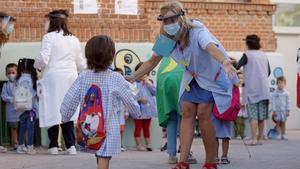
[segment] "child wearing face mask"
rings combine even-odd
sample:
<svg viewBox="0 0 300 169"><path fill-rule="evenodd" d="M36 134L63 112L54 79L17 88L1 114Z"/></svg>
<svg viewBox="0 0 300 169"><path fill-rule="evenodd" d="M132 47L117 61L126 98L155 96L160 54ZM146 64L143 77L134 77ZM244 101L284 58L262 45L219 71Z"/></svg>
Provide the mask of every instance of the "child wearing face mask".
<svg viewBox="0 0 300 169"><path fill-rule="evenodd" d="M16 150L18 143L18 126L20 113L15 111L13 105L13 96L14 90L16 83L17 69L17 65L13 63L11 63L6 66L6 75L8 79L8 80L3 86L1 96L3 100L6 104L6 120L10 129L11 129L11 138L14 145L13 145Z"/></svg>

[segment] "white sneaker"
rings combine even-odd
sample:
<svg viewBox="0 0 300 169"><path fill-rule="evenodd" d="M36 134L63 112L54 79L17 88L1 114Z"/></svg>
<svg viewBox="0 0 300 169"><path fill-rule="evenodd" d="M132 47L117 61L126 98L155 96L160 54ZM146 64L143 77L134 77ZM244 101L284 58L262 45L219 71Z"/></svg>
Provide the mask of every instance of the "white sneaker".
<svg viewBox="0 0 300 169"><path fill-rule="evenodd" d="M7 148L6 148L2 146L0 146L0 153L6 153L7 152Z"/></svg>
<svg viewBox="0 0 300 169"><path fill-rule="evenodd" d="M23 145L19 145L17 148L17 153L19 154L23 154L27 153L28 150L27 149L24 144Z"/></svg>
<svg viewBox="0 0 300 169"><path fill-rule="evenodd" d="M281 140L281 135L279 133L276 138L277 140Z"/></svg>
<svg viewBox="0 0 300 169"><path fill-rule="evenodd" d="M58 155L58 148L57 147L53 147L49 149L48 150L48 154L53 155Z"/></svg>
<svg viewBox="0 0 300 169"><path fill-rule="evenodd" d="M76 155L77 154L77 150L76 150L75 146L71 146L68 150L67 148L67 154L72 155Z"/></svg>
<svg viewBox="0 0 300 169"><path fill-rule="evenodd" d="M282 135L281 138L282 140L286 140L287 142L288 138L284 135Z"/></svg>
<svg viewBox="0 0 300 169"><path fill-rule="evenodd" d="M169 155L168 164L177 164L178 160L179 159L175 156Z"/></svg>
<svg viewBox="0 0 300 169"><path fill-rule="evenodd" d="M28 146L27 154L33 155L37 153L36 152L34 149L33 144L32 146Z"/></svg>

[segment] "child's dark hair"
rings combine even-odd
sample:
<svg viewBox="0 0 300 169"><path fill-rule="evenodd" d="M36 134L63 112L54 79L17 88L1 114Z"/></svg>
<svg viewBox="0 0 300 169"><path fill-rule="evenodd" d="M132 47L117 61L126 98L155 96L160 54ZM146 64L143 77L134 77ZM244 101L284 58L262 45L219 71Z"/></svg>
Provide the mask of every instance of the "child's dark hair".
<svg viewBox="0 0 300 169"><path fill-rule="evenodd" d="M112 71L119 72L123 75L124 75L124 74L123 70L119 68L116 68Z"/></svg>
<svg viewBox="0 0 300 169"><path fill-rule="evenodd" d="M253 34L254 35L248 35L245 40L246 42L246 44L249 50L259 50L261 48L260 39L257 35Z"/></svg>
<svg viewBox="0 0 300 169"><path fill-rule="evenodd" d="M111 64L114 58L115 54L115 45L113 41L109 36L103 35L99 35L91 38L87 43L85 49L85 54L87 59L87 63L88 69L94 70L95 72L107 70Z"/></svg>
<svg viewBox="0 0 300 169"><path fill-rule="evenodd" d="M18 61L18 67L17 80L21 77L22 73L26 73L31 74L32 81L33 85L33 87L36 91L36 82L38 79L37 71L36 70L33 65L34 65L34 61L33 59L23 58Z"/></svg>
<svg viewBox="0 0 300 169"><path fill-rule="evenodd" d="M6 72L7 72L9 68L16 68L16 70L18 66L16 66L18 65L14 63L10 63L6 65L6 70L5 68Z"/></svg>
<svg viewBox="0 0 300 169"><path fill-rule="evenodd" d="M279 81L281 81L285 83L286 83L286 78L283 76L281 76L277 78L277 85Z"/></svg>
<svg viewBox="0 0 300 169"><path fill-rule="evenodd" d="M52 32L58 32L62 30L63 30L64 33L62 34L65 36L69 36L73 34L69 31L67 24L67 18L69 17L68 10L61 9L59 10L54 10L49 13L44 17L49 18L50 22L49 28L47 32L49 33Z"/></svg>

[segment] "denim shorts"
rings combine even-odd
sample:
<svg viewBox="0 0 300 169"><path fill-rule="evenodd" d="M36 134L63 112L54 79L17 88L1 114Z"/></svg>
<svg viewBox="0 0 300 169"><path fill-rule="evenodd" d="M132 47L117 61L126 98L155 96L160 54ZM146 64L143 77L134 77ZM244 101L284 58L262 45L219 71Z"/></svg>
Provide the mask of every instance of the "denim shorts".
<svg viewBox="0 0 300 169"><path fill-rule="evenodd" d="M183 101L195 103L206 103L206 104L210 103L214 103L214 100L212 92L206 90L200 87L195 79L193 79L190 83L189 85L190 89L188 92L186 89L180 99L181 103Z"/></svg>

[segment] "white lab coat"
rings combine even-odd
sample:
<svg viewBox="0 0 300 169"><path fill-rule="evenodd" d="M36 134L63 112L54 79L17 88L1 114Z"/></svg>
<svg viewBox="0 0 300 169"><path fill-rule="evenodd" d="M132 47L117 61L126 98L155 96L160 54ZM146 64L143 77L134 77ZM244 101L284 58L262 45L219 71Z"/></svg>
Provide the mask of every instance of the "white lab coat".
<svg viewBox="0 0 300 169"><path fill-rule="evenodd" d="M63 36L63 32L62 31L56 32L47 33L43 38L39 55L35 60L34 68L42 71L42 79L38 81L39 109L39 115L40 127L50 127L61 123L61 118L60 107L65 95L77 77L79 71L85 69L86 65L86 60L82 57L82 52L79 40L74 36ZM78 113L77 112L71 120L77 120Z"/></svg>

